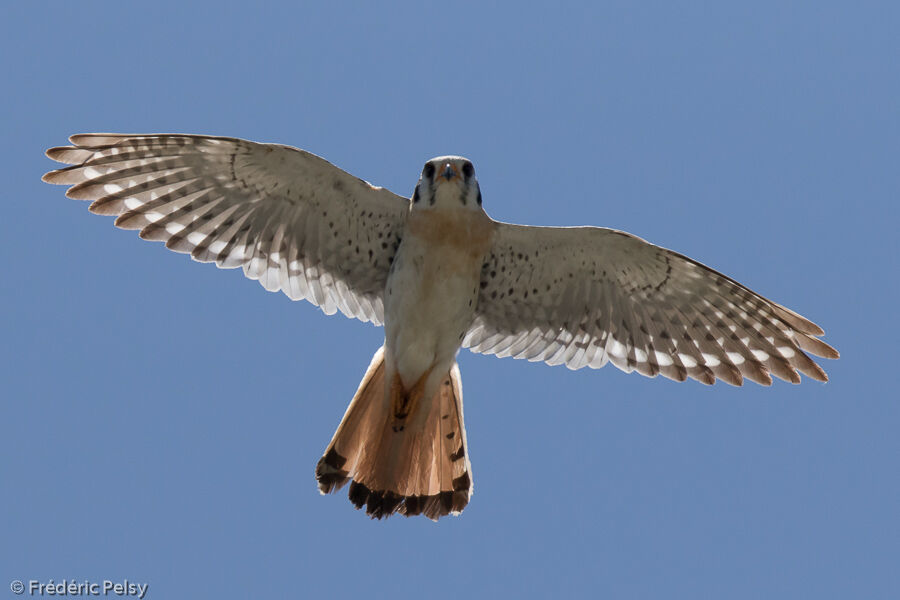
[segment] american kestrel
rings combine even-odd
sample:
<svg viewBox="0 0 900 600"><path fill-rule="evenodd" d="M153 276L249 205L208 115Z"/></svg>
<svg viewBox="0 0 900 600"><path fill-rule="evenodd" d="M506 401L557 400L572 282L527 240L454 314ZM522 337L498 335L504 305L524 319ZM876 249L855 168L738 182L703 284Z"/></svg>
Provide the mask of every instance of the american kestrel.
<svg viewBox="0 0 900 600"><path fill-rule="evenodd" d="M385 344L377 350L315 472L321 494L336 491L349 481L349 500L372 517L423 514L432 519L463 511L473 491L464 424L460 373L455 358L461 346L476 352L565 365L571 369L603 367L609 360L623 371L712 384L717 378L736 386L746 378L768 386L774 376L799 384L799 373L826 382L826 372L806 354L837 359L838 352L820 339L821 327L696 261L621 231L592 227L534 227L495 222L485 213L472 162L456 155L428 160L409 200L346 173L316 155L291 147L230 138L189 135L82 134L70 137L72 145L49 149L48 157L71 166L46 173L44 182L71 185L66 196L92 201L91 212L118 217L114 223L200 261L242 270L270 291L281 290L292 299L307 299L329 315L337 312L385 327Z"/></svg>

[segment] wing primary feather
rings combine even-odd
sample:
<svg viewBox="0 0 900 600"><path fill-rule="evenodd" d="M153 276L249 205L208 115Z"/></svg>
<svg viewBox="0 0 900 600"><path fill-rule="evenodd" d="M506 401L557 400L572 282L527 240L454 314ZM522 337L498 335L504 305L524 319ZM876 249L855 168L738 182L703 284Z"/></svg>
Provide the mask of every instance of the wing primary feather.
<svg viewBox="0 0 900 600"><path fill-rule="evenodd" d="M232 138L175 134L97 134L71 135L71 145L50 148L46 156L68 166L44 174L44 182L68 185L67 196L92 201L91 212L116 216L118 227L139 230L142 238L164 242L172 250L191 254L192 259L226 268L242 267L247 276L258 280L266 289L282 291L292 298L307 298L330 314L338 308L346 315L378 323L383 320L382 293L395 247L369 244L365 257L346 254L340 246L349 238L363 242L388 232L402 232L408 210L408 200L356 178L313 154L286 146L256 143Z"/></svg>

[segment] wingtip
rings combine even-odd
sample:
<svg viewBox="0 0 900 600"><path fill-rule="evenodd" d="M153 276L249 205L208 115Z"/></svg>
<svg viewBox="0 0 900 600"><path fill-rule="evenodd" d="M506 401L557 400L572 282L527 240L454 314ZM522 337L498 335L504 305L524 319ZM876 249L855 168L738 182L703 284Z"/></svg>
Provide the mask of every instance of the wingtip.
<svg viewBox="0 0 900 600"><path fill-rule="evenodd" d="M832 359L836 359L840 357L840 353L836 349L820 339L809 335L802 334L795 337L796 341L802 350L823 358Z"/></svg>
<svg viewBox="0 0 900 600"><path fill-rule="evenodd" d="M804 321L804 325L806 325L804 332L805 333L819 337L824 336L825 332L823 328L819 326L815 323L803 317L801 317Z"/></svg>
<svg viewBox="0 0 900 600"><path fill-rule="evenodd" d="M824 383L829 382L829 377L825 371L820 366L817 371L810 375L810 377L817 381Z"/></svg>
<svg viewBox="0 0 900 600"><path fill-rule="evenodd" d="M106 145L110 139L117 139L123 137L123 134L109 133L77 133L69 136L68 140L76 146L85 147L94 147L98 145Z"/></svg>
<svg viewBox="0 0 900 600"><path fill-rule="evenodd" d="M55 161L65 163L65 159L66 154L79 150L74 146L55 146L45 150L45 156Z"/></svg>

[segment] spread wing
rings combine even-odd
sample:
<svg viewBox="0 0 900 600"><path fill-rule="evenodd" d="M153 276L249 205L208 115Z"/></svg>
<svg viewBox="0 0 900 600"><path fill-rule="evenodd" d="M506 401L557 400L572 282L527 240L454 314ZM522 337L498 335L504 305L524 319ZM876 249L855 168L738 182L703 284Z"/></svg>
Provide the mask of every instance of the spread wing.
<svg viewBox="0 0 900 600"><path fill-rule="evenodd" d="M836 359L839 353L818 338L824 330L798 314L759 295L731 279L691 259L617 230L587 227L569 228L531 227L498 223L492 249L482 269L479 302L474 321L462 344L477 352L566 365L572 369L603 366L609 361L626 372L636 371L651 377L659 374L681 381L689 377L710 385L717 378L738 386L745 378L767 385L773 381L769 374L798 384L798 371L820 381L828 380L824 371L806 353Z"/></svg>
<svg viewBox="0 0 900 600"><path fill-rule="evenodd" d="M337 312L380 325L383 321L383 289L408 209L407 200L346 173L318 156L295 148L230 138L184 135L79 134L69 138L73 145L47 150L48 157L71 166L45 174L45 182L69 185L67 197L92 201L91 212L118 216L114 224L125 229L139 229L141 238L165 242L167 247L202 262L215 262L220 269L242 267L247 278L256 279L269 291L281 290L292 299L307 299L328 314Z"/></svg>

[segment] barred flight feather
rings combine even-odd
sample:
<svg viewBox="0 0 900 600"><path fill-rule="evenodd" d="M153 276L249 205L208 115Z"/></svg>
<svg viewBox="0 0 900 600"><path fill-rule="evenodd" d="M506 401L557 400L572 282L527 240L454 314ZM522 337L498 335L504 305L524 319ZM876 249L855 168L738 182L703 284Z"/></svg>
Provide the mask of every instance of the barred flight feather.
<svg viewBox="0 0 900 600"><path fill-rule="evenodd" d="M717 379L740 386L745 378L769 386L773 376L799 384L799 373L824 382L828 376L805 352L827 358L838 358L838 352L817 337L824 334L821 328L798 314L763 297L727 277L691 259L616 230L587 227L559 228L522 226L498 223L493 247L485 261L475 319L462 344L476 352L565 365L573 370L584 367L600 368L610 361L622 370L683 381L689 377L709 385Z"/></svg>
<svg viewBox="0 0 900 600"><path fill-rule="evenodd" d="M44 181L71 186L66 195L72 198L92 201L91 212L118 217L114 224L123 229L138 229L143 239L163 242L172 251L190 254L195 261L216 263L219 268L239 268L269 291L282 291L292 299L307 299L329 314L339 311L348 316L379 324L383 322L383 287L404 225L409 201L350 175L311 153L285 146L209 136L169 135L79 134L69 138L74 146L51 148L48 157L71 166L45 174Z"/></svg>

